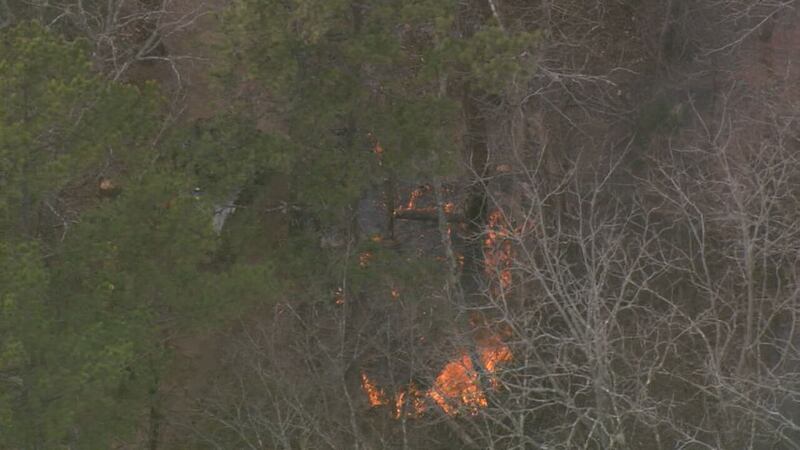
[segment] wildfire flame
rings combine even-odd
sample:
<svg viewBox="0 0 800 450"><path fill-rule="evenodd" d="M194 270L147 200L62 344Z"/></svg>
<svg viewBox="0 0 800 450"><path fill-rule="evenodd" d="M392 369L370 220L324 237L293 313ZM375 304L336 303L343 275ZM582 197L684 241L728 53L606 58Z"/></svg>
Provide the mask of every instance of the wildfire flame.
<svg viewBox="0 0 800 450"><path fill-rule="evenodd" d="M415 210L413 211L432 213L437 213L437 207L433 206L418 208L417 203L422 196L431 191L431 187L428 185L423 185L413 190L409 195L409 197L405 204L396 208L395 213ZM446 214L453 214L457 208L454 202L443 202L442 208Z"/></svg>
<svg viewBox="0 0 800 450"><path fill-rule="evenodd" d="M378 165L382 167L382 158L384 150L378 139L370 132L367 137L373 142L372 152L375 154L378 161Z"/></svg>
<svg viewBox="0 0 800 450"><path fill-rule="evenodd" d="M428 409L429 399L447 415L456 415L463 412L474 415L482 408L486 407L488 403L479 375L481 370L490 375L489 381L492 388L497 389L499 384L494 375L501 364L511 361L513 356L509 347L496 335L490 335L479 340L478 353L481 369L475 367L473 360L466 351L462 351L458 357L446 363L435 379L432 387L423 393L413 382L406 388L401 388L395 393L393 418L408 417L415 418L420 416ZM362 372L362 387L372 408L388 404L384 391L380 389Z"/></svg>
<svg viewBox="0 0 800 450"><path fill-rule="evenodd" d="M373 407L381 406L386 404L386 399L384 391L378 388L368 377L363 371L361 374L362 386L363 389L367 395L370 405Z"/></svg>
<svg viewBox="0 0 800 450"><path fill-rule="evenodd" d="M430 190L430 186L424 185L419 187L411 192L408 200L405 205L398 208L399 211L406 210L411 210L415 209L416 203L420 197Z"/></svg>
<svg viewBox="0 0 800 450"><path fill-rule="evenodd" d="M395 396L395 406L394 417L398 419L403 416L415 418L420 416L426 411L427 407L425 399L425 394L418 389L416 385L412 381L409 385L407 389L400 389Z"/></svg>
<svg viewBox="0 0 800 450"><path fill-rule="evenodd" d="M437 377L433 388L429 391L428 395L446 414L451 415L457 414L461 410L465 410L470 414L476 414L480 408L487 406L486 396L480 385L478 374L472 359L466 352L462 352L460 358L447 363ZM480 363L486 372L491 375L489 379L491 386L497 390L499 383L495 375L499 365L512 361L513 356L509 347L496 335L490 335L479 342L479 353Z"/></svg>
<svg viewBox="0 0 800 450"><path fill-rule="evenodd" d="M334 295L334 301L336 305L343 305L345 302L345 298L343 288L339 287L335 290Z"/></svg>
<svg viewBox="0 0 800 450"><path fill-rule="evenodd" d="M499 384L496 374L499 366L512 360L512 352L499 335L486 332L487 328L479 326L475 361L466 350L460 351L457 357L447 362L437 375L431 388L423 392L413 383L396 391L391 403L395 420L404 417L418 418L432 405L436 405L447 415L456 415L462 413L477 414L480 409L489 406L480 373L485 374L491 387L497 389ZM499 281L500 288L508 288L512 281L511 268L514 257L510 239L512 233L500 210L494 210L487 216L486 236L483 242L485 272L490 279ZM390 405L386 394L362 371L361 384L371 407ZM424 184L413 190L405 203L396 208L395 213L414 210L420 198L432 188ZM378 140L370 133L373 143L373 151L380 163L384 150ZM359 264L362 268L367 266L372 256L372 252L361 252L359 256ZM445 213L451 214L456 210L453 202L441 204ZM401 295L398 289L391 287L391 296L395 301ZM459 253L457 260L459 266L463 267L465 257ZM452 233L452 226L447 227L448 236Z"/></svg>
<svg viewBox="0 0 800 450"><path fill-rule="evenodd" d="M366 268L369 264L369 263L373 256L373 253L369 251L363 251L365 252L361 252L358 256L359 262L359 266L362 268Z"/></svg>
<svg viewBox="0 0 800 450"><path fill-rule="evenodd" d="M484 393L479 385L478 374L473 366L472 359L466 354L462 354L460 358L446 364L436 379L434 386L428 393L429 397L448 415L456 415L460 408L464 408L471 414L476 414L480 408L487 406L487 401Z"/></svg>
<svg viewBox="0 0 800 450"><path fill-rule="evenodd" d="M513 251L510 239L512 233L506 223L502 214L499 210L494 210L487 216L487 224L486 237L484 240L484 269L487 276L491 279L498 279L500 287L506 289L511 286L512 278L511 267L513 263Z"/></svg>
<svg viewBox="0 0 800 450"><path fill-rule="evenodd" d="M109 191L114 190L115 186L112 181L113 180L107 179L109 178L102 177L99 182L99 189L102 191Z"/></svg>
<svg viewBox="0 0 800 450"><path fill-rule="evenodd" d="M496 376L494 375L499 365L512 361L513 356L509 347L495 334L485 339L481 345L480 354L481 363L490 375L490 382L492 387L497 389L499 384Z"/></svg>
<svg viewBox="0 0 800 450"><path fill-rule="evenodd" d="M495 337L481 350L481 362L489 373L494 373L500 364L508 362L512 360L512 354L508 346L502 342L499 338Z"/></svg>

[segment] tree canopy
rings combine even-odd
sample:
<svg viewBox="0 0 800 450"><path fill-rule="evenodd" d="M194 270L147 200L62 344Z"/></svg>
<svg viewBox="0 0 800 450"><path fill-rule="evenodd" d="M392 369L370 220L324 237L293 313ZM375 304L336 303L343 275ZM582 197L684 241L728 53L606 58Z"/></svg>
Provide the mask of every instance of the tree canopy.
<svg viewBox="0 0 800 450"><path fill-rule="evenodd" d="M800 14L789 1L733 0L657 1L579 0L0 0L0 449L182 448L537 449L799 448L800 440L799 216L800 91L793 80L800 69Z"/></svg>

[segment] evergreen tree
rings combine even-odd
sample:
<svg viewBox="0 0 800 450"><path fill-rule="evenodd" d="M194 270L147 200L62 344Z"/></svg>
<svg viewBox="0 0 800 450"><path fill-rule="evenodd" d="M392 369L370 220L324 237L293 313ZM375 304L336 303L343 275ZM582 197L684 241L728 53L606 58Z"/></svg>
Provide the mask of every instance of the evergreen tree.
<svg viewBox="0 0 800 450"><path fill-rule="evenodd" d="M6 99L0 106L0 188L0 356L0 447L37 449L68 448L105 448L132 437L137 429L147 426L147 410L158 407L159 385L170 358L169 337L199 325L220 324L241 311L241 305L265 299L274 287L269 264L217 266L214 257L219 240L211 227L211 200L194 198L191 189L198 181L196 166L188 170L163 160L172 141L153 146L159 120L158 99L154 91L105 81L93 74L80 43L67 43L36 24L23 24L0 34L0 96ZM113 198L98 198L95 187L98 173L113 172L122 192ZM212 156L199 151L189 158L206 168L215 165ZM226 177L237 180L249 176L244 167L233 167Z"/></svg>

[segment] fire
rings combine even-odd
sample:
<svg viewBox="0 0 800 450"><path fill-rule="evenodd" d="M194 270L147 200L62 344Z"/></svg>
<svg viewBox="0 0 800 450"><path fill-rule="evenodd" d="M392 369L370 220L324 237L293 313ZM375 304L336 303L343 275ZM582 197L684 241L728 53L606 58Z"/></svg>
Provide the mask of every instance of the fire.
<svg viewBox="0 0 800 450"><path fill-rule="evenodd" d="M375 154L378 161L378 165L382 167L382 158L384 150L379 140L375 137L373 133L368 133L368 137L373 143L372 152Z"/></svg>
<svg viewBox="0 0 800 450"><path fill-rule="evenodd" d="M500 364L510 362L512 359L511 349L496 336L492 336L485 342L481 346L480 354L481 362L488 372L494 373Z"/></svg>
<svg viewBox="0 0 800 450"><path fill-rule="evenodd" d="M363 251L365 252L361 252L358 256L359 262L359 266L362 268L366 268L368 265L373 256L373 253L369 251Z"/></svg>
<svg viewBox="0 0 800 450"><path fill-rule="evenodd" d="M478 340L478 362L482 367L477 369L467 351L462 351L459 357L448 362L437 375L433 387L423 392L412 382L405 388L401 388L395 392L393 418L408 417L415 418L421 416L428 408L428 400L432 401L447 415L456 415L463 412L474 415L482 408L486 407L488 403L479 375L482 371L488 373L491 387L496 389L500 386L495 375L499 366L511 361L513 357L510 349L499 335L490 334ZM372 407L388 405L384 391L380 389L362 372L362 387Z"/></svg>
<svg viewBox="0 0 800 450"><path fill-rule="evenodd" d="M410 195L408 200L405 205L398 208L399 211L407 210L411 210L415 209L416 203L420 197L430 190L430 186L423 185L412 191Z"/></svg>
<svg viewBox="0 0 800 450"><path fill-rule="evenodd" d="M497 389L499 384L497 379L494 375L499 365L509 362L514 359L510 349L497 335L492 335L481 344L480 353L481 363L489 374L492 374L490 381L492 388Z"/></svg>
<svg viewBox="0 0 800 450"><path fill-rule="evenodd" d="M334 301L336 305L343 305L345 302L345 298L343 288L339 287L335 290L334 295Z"/></svg>
<svg viewBox="0 0 800 450"><path fill-rule="evenodd" d="M409 385L407 390L402 388L395 394L395 406L394 417L398 419L403 416L415 418L420 416L426 411L427 407L425 399L425 394L418 389L416 385L412 381Z"/></svg>
<svg viewBox="0 0 800 450"><path fill-rule="evenodd" d="M454 256L455 256L455 260L459 270L463 270L464 265L465 261L465 257L464 255L459 253L455 253ZM447 261L447 257L440 255L434 257L435 260L439 262L445 262Z"/></svg>
<svg viewBox="0 0 800 450"><path fill-rule="evenodd" d="M362 387L372 407L388 405L393 409L392 416L397 419L404 417L420 417L430 406L437 405L446 415L475 414L488 405L486 388L499 389L497 374L498 368L514 359L511 350L503 339L509 337L504 333L497 334L479 318L473 324L476 329L476 347L474 352L463 349L459 351L457 356L447 362L437 374L431 387L423 392L413 383L396 390L392 399L388 400L383 390L379 389L362 371ZM514 255L511 239L513 232L501 212L495 209L487 217L486 235L483 242L485 274L503 289L510 287L512 280L512 267ZM420 198L430 190L430 186L421 186L411 192L407 202L397 208L395 212L414 210ZM362 252L359 256L359 265L366 268L372 256L372 252ZM442 205L445 212L451 215L456 207L451 201ZM391 285L391 296L395 301L400 297L400 291ZM457 262L460 268L464 266L464 255L456 254ZM452 235L453 227L448 225L447 233Z"/></svg>
<svg viewBox="0 0 800 450"><path fill-rule="evenodd" d="M107 178L103 177L101 177L99 181L99 189L102 191L109 191L114 190L115 186L111 180Z"/></svg>
<svg viewBox="0 0 800 450"><path fill-rule="evenodd" d="M448 415L457 414L460 408L465 408L471 414L476 414L479 409L488 405L485 395L479 385L478 375L473 366L471 358L465 353L459 359L447 363L435 380L434 386L428 393L429 397Z"/></svg>
<svg viewBox="0 0 800 450"><path fill-rule="evenodd" d="M486 237L484 240L484 269L487 276L491 279L497 278L501 287L506 290L511 285L512 279L511 267L513 263L513 251L510 240L511 232L503 217L502 213L498 210L493 210L487 218L487 224Z"/></svg>
<svg viewBox="0 0 800 450"><path fill-rule="evenodd" d="M380 389L370 380L366 374L362 371L361 375L362 387L368 398L371 407L377 407L387 404L384 391Z"/></svg>
<svg viewBox="0 0 800 450"><path fill-rule="evenodd" d="M464 409L471 414L476 414L479 409L488 406L485 394L481 387L478 375L479 371L474 366L473 360L466 352L462 352L460 357L447 363L437 377L433 388L428 392L428 396L448 415L453 415ZM490 379L491 386L496 389L499 385L494 375L500 365L511 361L513 357L510 349L498 335L491 334L480 339L478 347L480 363L485 371L492 375Z"/></svg>
<svg viewBox="0 0 800 450"><path fill-rule="evenodd" d="M484 366L490 373L494 373L499 364L509 362L512 360L512 355L509 348L504 345L503 346L484 349L481 353L481 361Z"/></svg>
<svg viewBox="0 0 800 450"><path fill-rule="evenodd" d="M500 238L506 238L510 236L509 230L502 213L500 210L495 209L487 216L487 241L494 241Z"/></svg>
<svg viewBox="0 0 800 450"><path fill-rule="evenodd" d="M458 266L460 270L463 270L465 260L465 256L464 255L460 253L456 253L456 255L455 255Z"/></svg>

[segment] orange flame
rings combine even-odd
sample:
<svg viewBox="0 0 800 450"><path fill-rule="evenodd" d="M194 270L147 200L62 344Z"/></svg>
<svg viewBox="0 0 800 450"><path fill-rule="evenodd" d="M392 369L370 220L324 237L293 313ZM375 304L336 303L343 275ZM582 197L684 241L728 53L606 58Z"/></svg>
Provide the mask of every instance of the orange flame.
<svg viewBox="0 0 800 450"><path fill-rule="evenodd" d="M368 265L373 256L373 253L369 251L365 251L360 253L358 257L359 259L359 266L362 268L366 268Z"/></svg>
<svg viewBox="0 0 800 450"><path fill-rule="evenodd" d="M488 405L485 395L479 385L478 375L473 366L471 358L465 353L460 358L446 364L436 379L434 386L428 393L429 397L448 415L456 415L461 408L465 408L471 414L476 414L479 409Z"/></svg>
<svg viewBox="0 0 800 450"><path fill-rule="evenodd" d="M382 167L382 158L384 150L378 139L370 132L368 135L369 139L373 141L373 146L372 151L376 156L378 161L378 165Z"/></svg>
<svg viewBox="0 0 800 450"><path fill-rule="evenodd" d="M486 237L484 240L484 269L487 276L491 279L497 278L501 288L506 289L511 285L512 279L511 267L513 263L513 249L509 240L511 233L507 224L502 214L499 210L494 210L487 216L487 224Z"/></svg>
<svg viewBox="0 0 800 450"><path fill-rule="evenodd" d="M460 253L456 253L456 259L459 269L463 270L465 259L464 255Z"/></svg>
<svg viewBox="0 0 800 450"><path fill-rule="evenodd" d="M487 406L487 401L478 376L478 370L474 366L473 359L463 350L460 357L447 363L435 380L434 387L428 392L428 396L448 415L454 415L465 410L470 414L476 414L479 409ZM499 366L511 361L513 357L511 350L504 342L500 334L495 334L486 328L481 317L476 317L472 322L474 326L479 327L477 339L479 363L484 371L489 374L489 381L493 389L497 389L499 385L496 375Z"/></svg>
<svg viewBox="0 0 800 450"><path fill-rule="evenodd" d="M487 406L488 402L472 358L465 352L461 352L459 357L447 363L438 374L432 388L422 393L412 381L407 388L400 388L394 395L394 418L407 417L415 418L421 416L428 408L427 398L439 406L445 414L453 416L463 412L474 415L482 408ZM497 389L499 384L495 376L496 371L500 365L512 360L513 356L510 349L498 335L490 335L479 340L478 347L480 363L485 371L491 375L489 379L492 388ZM384 391L380 389L362 372L362 387L372 407L382 406L388 404Z"/></svg>
<svg viewBox="0 0 800 450"><path fill-rule="evenodd" d="M480 353L481 363L491 375L490 382L493 388L497 389L499 384L497 379L494 375L499 365L509 362L514 358L510 349L498 336L492 335L485 342L481 344Z"/></svg>
<svg viewBox="0 0 800 450"><path fill-rule="evenodd" d="M345 298L343 288L339 287L335 290L334 295L334 301L336 305L343 305L345 302Z"/></svg>
<svg viewBox="0 0 800 450"><path fill-rule="evenodd" d="M513 356L509 347L496 336L491 336L481 347L481 362L488 372L494 373L499 365L511 361Z"/></svg>
<svg viewBox="0 0 800 450"><path fill-rule="evenodd" d="M480 368L487 373L489 382L492 388L497 389L499 384L496 374L499 366L512 360L513 354L500 335L491 333L481 320L477 320L472 324L478 328L477 355L475 362L466 351L461 351L458 357L447 362L435 378L433 386L423 393L412 383L406 388L397 390L394 396L394 410L393 417L418 417L427 410L428 399L437 405L446 415L456 415L463 412L474 415L487 406L488 402L479 377ZM490 279L497 279L501 288L508 288L512 281L511 268L514 256L511 240L512 233L500 210L494 210L487 217L486 236L483 243L485 270ZM385 395L362 371L362 386L369 399L370 404L374 407L388 404ZM414 209L417 201L431 187L422 186L412 191L406 204L397 208L398 211ZM365 268L372 256L372 252L359 253L359 264ZM451 202L443 205L446 213L452 213L455 207ZM391 287L392 298L396 300L400 294L396 287ZM458 265L463 267L465 257L458 253L457 259ZM452 227L448 227L448 234L452 233ZM476 369L475 364L482 366Z"/></svg>
<svg viewBox="0 0 800 450"><path fill-rule="evenodd" d="M418 189L413 191L412 192L406 206L406 209L413 209L418 198L422 195L422 191Z"/></svg>
<svg viewBox="0 0 800 450"><path fill-rule="evenodd" d="M377 386L370 380L366 374L362 370L361 376L362 388L366 394L371 407L376 407L384 405L387 403L386 400L385 395L383 390L377 388Z"/></svg>
<svg viewBox="0 0 800 450"><path fill-rule="evenodd" d="M401 388L395 395L395 406L394 417L398 419L403 416L415 418L420 416L426 411L427 407L424 394L421 392L413 382L409 384L407 391Z"/></svg>
<svg viewBox="0 0 800 450"><path fill-rule="evenodd" d="M108 191L112 190L116 187L115 186L112 181L113 180L107 179L109 178L102 177L99 182L99 189L102 191Z"/></svg>
<svg viewBox="0 0 800 450"><path fill-rule="evenodd" d="M430 190L430 186L424 185L412 191L410 195L408 200L405 205L398 208L399 211L407 210L411 210L415 209L415 206L418 199L428 191Z"/></svg>

